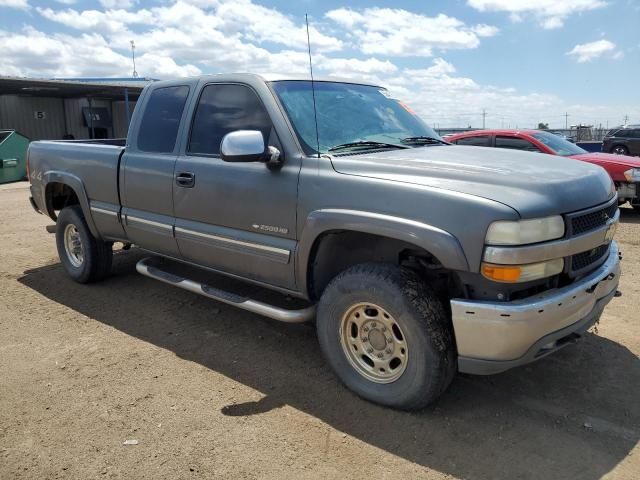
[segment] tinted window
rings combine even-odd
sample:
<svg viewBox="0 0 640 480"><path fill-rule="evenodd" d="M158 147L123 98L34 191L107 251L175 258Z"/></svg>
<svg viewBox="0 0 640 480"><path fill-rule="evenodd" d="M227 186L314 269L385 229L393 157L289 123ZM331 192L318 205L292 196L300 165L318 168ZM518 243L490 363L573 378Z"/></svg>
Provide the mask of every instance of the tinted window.
<svg viewBox="0 0 640 480"><path fill-rule="evenodd" d="M615 137L628 138L635 138L640 137L640 130L636 129L632 129L626 128L628 129L622 129L618 130L615 134Z"/></svg>
<svg viewBox="0 0 640 480"><path fill-rule="evenodd" d="M174 149L180 122L189 90L188 86L175 86L155 89L146 105L141 122L137 140L139 149L146 152L171 153Z"/></svg>
<svg viewBox="0 0 640 480"><path fill-rule="evenodd" d="M489 146L489 136L475 136L473 137L469 137L461 138L456 142L458 145L481 146Z"/></svg>
<svg viewBox="0 0 640 480"><path fill-rule="evenodd" d="M189 148L189 153L215 155L219 154L220 144L225 134L238 130L258 130L262 132L266 147L272 126L269 116L257 95L252 89L241 85L209 85L204 88L197 107L193 122L190 139Z"/></svg>
<svg viewBox="0 0 640 480"><path fill-rule="evenodd" d="M495 147L500 148L512 149L528 151L537 152L541 151L537 147L530 142L526 140L519 138L515 137L497 136L495 142Z"/></svg>

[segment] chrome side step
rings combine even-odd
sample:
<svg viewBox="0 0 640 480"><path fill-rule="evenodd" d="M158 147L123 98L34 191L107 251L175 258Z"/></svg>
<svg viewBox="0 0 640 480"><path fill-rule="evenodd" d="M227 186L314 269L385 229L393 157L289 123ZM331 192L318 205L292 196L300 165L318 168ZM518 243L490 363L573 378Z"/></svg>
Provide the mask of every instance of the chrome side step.
<svg viewBox="0 0 640 480"><path fill-rule="evenodd" d="M154 265L150 265L151 257L147 257L139 261L136 265L136 270L141 274L169 284L245 310L265 316L272 319L288 323L301 323L309 321L314 318L317 307L313 306L297 310L290 310L270 305L257 301L201 283L187 279L182 277L162 270Z"/></svg>

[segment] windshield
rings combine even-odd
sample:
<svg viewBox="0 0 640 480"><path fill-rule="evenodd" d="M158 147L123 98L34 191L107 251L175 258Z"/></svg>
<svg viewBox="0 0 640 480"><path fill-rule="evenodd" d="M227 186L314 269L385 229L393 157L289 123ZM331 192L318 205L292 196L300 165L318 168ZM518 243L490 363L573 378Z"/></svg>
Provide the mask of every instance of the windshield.
<svg viewBox="0 0 640 480"><path fill-rule="evenodd" d="M533 133L533 137L544 144L552 150L558 155L563 156L568 156L587 153L587 151L568 141L554 134L546 132L537 132Z"/></svg>
<svg viewBox="0 0 640 480"><path fill-rule="evenodd" d="M333 147L360 142L376 142L401 145L403 141L410 137L430 137L440 140L439 135L422 121L411 109L399 100L391 98L384 88L335 82L315 82L315 94L320 152L325 153ZM270 83L285 110L307 155L317 153L317 146L311 81L279 81ZM371 144L369 148L381 148ZM364 148L361 143L358 148Z"/></svg>

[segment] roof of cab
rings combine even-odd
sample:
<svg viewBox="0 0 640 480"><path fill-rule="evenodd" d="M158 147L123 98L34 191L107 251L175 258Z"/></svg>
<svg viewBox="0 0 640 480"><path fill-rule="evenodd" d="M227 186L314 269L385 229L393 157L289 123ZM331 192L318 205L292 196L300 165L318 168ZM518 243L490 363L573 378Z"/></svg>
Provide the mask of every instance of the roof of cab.
<svg viewBox="0 0 640 480"><path fill-rule="evenodd" d="M180 79L175 79L157 82L154 83L154 86L162 86L165 84L174 84L180 81L200 79L209 79L214 80L218 78L228 81L232 79L240 81L245 80L250 78L255 80L258 79L265 82L292 81L311 81L310 77L306 75L266 73L261 74L247 73L221 73L217 74L210 74ZM334 82L370 86L378 88L386 88L377 84L359 79L334 77L314 77L314 82Z"/></svg>

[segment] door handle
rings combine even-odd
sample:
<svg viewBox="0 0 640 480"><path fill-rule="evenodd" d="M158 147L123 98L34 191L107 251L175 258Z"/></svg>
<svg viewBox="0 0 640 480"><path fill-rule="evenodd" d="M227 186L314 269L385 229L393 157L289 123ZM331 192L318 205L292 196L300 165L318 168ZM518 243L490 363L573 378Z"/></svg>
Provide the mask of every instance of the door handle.
<svg viewBox="0 0 640 480"><path fill-rule="evenodd" d="M192 188L195 183L195 175L190 172L183 172L176 175L176 185L186 188Z"/></svg>

